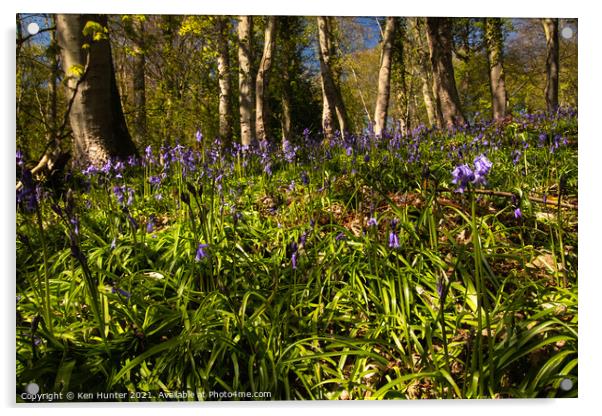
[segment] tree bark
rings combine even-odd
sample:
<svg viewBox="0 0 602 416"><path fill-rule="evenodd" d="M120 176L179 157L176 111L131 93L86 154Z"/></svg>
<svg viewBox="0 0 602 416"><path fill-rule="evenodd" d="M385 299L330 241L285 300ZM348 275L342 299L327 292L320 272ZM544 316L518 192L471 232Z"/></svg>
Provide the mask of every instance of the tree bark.
<svg viewBox="0 0 602 416"><path fill-rule="evenodd" d="M255 124L256 132L256 136L258 140L267 140L267 130L268 106L265 98L268 82L269 71L270 71L275 44L276 16L268 16L264 33L264 47L262 56L256 78L256 92L255 96L256 120Z"/></svg>
<svg viewBox="0 0 602 416"><path fill-rule="evenodd" d="M295 43L289 30L291 17L281 17L278 26L278 31L281 41L282 47L280 47L282 60L281 77L281 108L282 106L281 122L282 138L290 140L292 132L292 103L291 80L291 62L293 62L295 53ZM295 19L296 17L291 18Z"/></svg>
<svg viewBox="0 0 602 416"><path fill-rule="evenodd" d="M331 36L331 17L317 17L318 25L319 55L320 65L321 81L323 96L323 128L327 139L332 138L334 134L333 117L333 111L336 113L341 134L344 134L347 130L347 117L341 94L338 86L334 78L332 63L334 49Z"/></svg>
<svg viewBox="0 0 602 416"><path fill-rule="evenodd" d="M383 44L378 81L378 88L374 118L375 121L374 132L376 136L381 136L385 130L386 126L390 93L393 41L396 30L396 18L387 16L383 38Z"/></svg>
<svg viewBox="0 0 602 416"><path fill-rule="evenodd" d="M455 81L454 70L452 60L452 52L453 48L451 30L451 22L449 18L443 18L429 17L426 19L427 27L427 36L433 73L433 82L436 94L436 100L442 115L444 123L449 127L460 125L464 125L466 121L462 112L458 93Z"/></svg>
<svg viewBox="0 0 602 416"><path fill-rule="evenodd" d="M542 21L546 39L546 47L547 51L546 60L546 81L545 94L547 110L549 112L556 112L558 108L559 74L559 44L558 19L544 18Z"/></svg>
<svg viewBox="0 0 602 416"><path fill-rule="evenodd" d="M217 60L218 68L219 98L219 133L222 138L228 142L230 142L232 134L232 121L233 117L230 104L231 96L230 64L229 55L228 36L229 20L227 17L217 17L216 24L218 51L218 56Z"/></svg>
<svg viewBox="0 0 602 416"><path fill-rule="evenodd" d="M485 18L485 40L487 51L489 69L490 87L492 99L492 115L494 120L503 120L507 114L507 96L505 84L505 77L503 63L503 47L502 22L500 18Z"/></svg>
<svg viewBox="0 0 602 416"><path fill-rule="evenodd" d="M252 141L252 102L251 69L251 51L250 51L252 31L251 32L252 16L240 16L237 29L239 42L238 50L239 68L239 107L240 117L241 143L246 146L250 145Z"/></svg>
<svg viewBox="0 0 602 416"><path fill-rule="evenodd" d="M124 117L116 82L109 40L105 33L99 40L93 40L91 36L84 36L83 31L87 22L94 22L107 29L107 15L92 15L58 14L56 18L58 44L61 49L62 61L70 97L74 93L69 117L74 139L74 161L78 167L90 165L99 166L112 157L123 158L138 153L131 139Z"/></svg>
<svg viewBox="0 0 602 416"><path fill-rule="evenodd" d="M49 87L50 101L49 106L50 132L51 140L57 140L59 135L58 128L59 128L57 104L58 91L57 84L59 77L59 64L57 43L56 36L56 31L50 31L50 42L49 49L50 59L49 57L51 73L50 71Z"/></svg>
<svg viewBox="0 0 602 416"><path fill-rule="evenodd" d="M428 48L423 38L424 28L423 30L424 22L419 18L411 18L410 21L412 25L413 33L417 50L418 64L418 74L420 78L422 95L427 114L428 121L430 126L442 127L443 123L441 114L437 106L434 91L432 75L432 70Z"/></svg>
<svg viewBox="0 0 602 416"><path fill-rule="evenodd" d="M140 19L134 19L134 39L135 53L133 59L133 88L135 113L134 122L134 136L139 144L145 143L147 136L146 90L145 75L146 59L144 22Z"/></svg>

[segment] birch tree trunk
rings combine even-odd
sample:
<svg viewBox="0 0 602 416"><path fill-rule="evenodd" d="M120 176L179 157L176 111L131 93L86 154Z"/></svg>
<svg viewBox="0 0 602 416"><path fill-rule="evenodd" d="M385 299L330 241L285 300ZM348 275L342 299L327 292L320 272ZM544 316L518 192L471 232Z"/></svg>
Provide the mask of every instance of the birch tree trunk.
<svg viewBox="0 0 602 416"><path fill-rule="evenodd" d="M252 100L251 53L250 49L252 32L251 30L252 20L252 16L240 16L237 29L239 44L238 48L239 70L239 102L241 143L246 146L250 145L252 141Z"/></svg>
<svg viewBox="0 0 602 416"><path fill-rule="evenodd" d="M318 25L319 53L321 81L323 96L323 119L322 117L323 128L327 139L331 139L334 134L333 112L336 112L340 131L343 135L347 129L347 117L340 91L336 83L333 75L332 60L333 48L331 36L330 23L332 18L328 17L317 17Z"/></svg>
<svg viewBox="0 0 602 416"><path fill-rule="evenodd" d="M547 51L546 60L546 80L545 95L547 110L549 112L555 112L558 108L559 72L559 44L558 19L544 18L542 21L546 39L546 47Z"/></svg>
<svg viewBox="0 0 602 416"><path fill-rule="evenodd" d="M266 125L268 116L268 108L265 96L268 85L268 78L275 46L276 16L267 16L266 26L264 32L264 47L262 57L256 77L255 103L256 113L255 125L256 131L256 136L258 140L267 140L267 129Z"/></svg>
<svg viewBox="0 0 602 416"><path fill-rule="evenodd" d="M492 115L494 120L500 120L504 119L507 113L507 95L505 85L505 77L503 63L503 47L502 22L500 18L485 18L485 40L489 67L490 87L492 99Z"/></svg>
<svg viewBox="0 0 602 416"><path fill-rule="evenodd" d="M229 55L228 36L229 21L227 17L216 17L216 24L218 55L217 59L218 71L219 97L219 134L222 139L229 143L232 135L232 112L230 104L231 96L230 63Z"/></svg>
<svg viewBox="0 0 602 416"><path fill-rule="evenodd" d="M427 26L427 36L429 47L431 64L433 71L433 82L436 94L436 99L442 115L444 123L449 127L457 125L464 125L466 121L462 112L458 93L456 85L452 60L452 53L451 22L449 18L428 17L426 20Z"/></svg>
<svg viewBox="0 0 602 416"><path fill-rule="evenodd" d="M99 166L111 157L123 158L137 153L129 133L124 116L116 83L109 40L105 33L100 33L100 39L94 41L91 36L84 36L83 31L88 22L96 23L106 30L107 15L90 15L60 14L56 16L57 41L61 51L62 62L67 82L68 97L74 96L69 115L70 124L73 132L74 144L73 160L77 167L92 165ZM89 46L83 49L84 44Z"/></svg>
<svg viewBox="0 0 602 416"><path fill-rule="evenodd" d="M381 137L386 128L390 90L393 39L396 31L396 18L387 16L383 38L383 44L378 81L378 91L376 100L376 104L374 116L375 123L374 128L374 134Z"/></svg>

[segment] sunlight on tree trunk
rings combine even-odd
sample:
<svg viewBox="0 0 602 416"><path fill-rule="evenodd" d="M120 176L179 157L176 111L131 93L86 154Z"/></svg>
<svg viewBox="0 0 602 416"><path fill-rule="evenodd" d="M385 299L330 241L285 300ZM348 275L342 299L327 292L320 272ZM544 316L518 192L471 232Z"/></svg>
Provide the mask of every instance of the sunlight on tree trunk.
<svg viewBox="0 0 602 416"><path fill-rule="evenodd" d="M76 165L81 166L92 164L97 166L104 163L110 157L126 157L137 153L127 128L116 83L109 41L105 32L108 18L104 15L56 15L57 41L61 49L62 62L67 82L68 96L74 95L69 117L74 139L74 150L73 159ZM83 35L85 25L94 32L87 36Z"/></svg>
<svg viewBox="0 0 602 416"><path fill-rule="evenodd" d="M547 110L549 112L555 112L558 108L559 71L559 43L558 20L559 19L545 18L542 21L546 39L546 48L547 52L546 59L546 80L545 95Z"/></svg>
<svg viewBox="0 0 602 416"><path fill-rule="evenodd" d="M507 113L506 102L507 104L507 96L505 84L505 77L503 63L503 45L502 22L500 18L485 18L485 40L487 51L489 69L490 87L492 99L492 115L494 120L500 120L504 119Z"/></svg>
<svg viewBox="0 0 602 416"><path fill-rule="evenodd" d="M465 124L465 119L462 112L458 93L456 85L452 60L452 53L453 47L451 29L451 22L449 18L433 18L429 17L426 19L427 27L427 35L429 46L431 63L433 71L433 81L435 88L436 96L436 100L441 112L444 121L447 127Z"/></svg>
<svg viewBox="0 0 602 416"><path fill-rule="evenodd" d="M216 17L217 46L218 52L217 61L219 92L219 136L228 143L231 141L232 131L232 113L230 103L231 90L230 69L228 38L229 18L225 17Z"/></svg>
<svg viewBox="0 0 602 416"><path fill-rule="evenodd" d="M252 31L251 32L252 16L240 16L238 24L238 35L239 45L238 49L239 69L239 107L240 113L241 143L246 146L250 145L252 141L252 111L251 60L251 52L250 50Z"/></svg>
<svg viewBox="0 0 602 416"><path fill-rule="evenodd" d="M256 79L256 98L255 102L256 110L256 121L255 125L256 131L256 136L258 140L267 140L267 132L266 123L268 115L268 104L265 95L267 90L269 73L271 66L275 44L276 16L271 16L267 18L264 34L264 48Z"/></svg>
<svg viewBox="0 0 602 416"><path fill-rule="evenodd" d="M381 136L384 132L386 128L390 90L392 54L392 45L396 30L395 25L397 20L393 17L387 17L386 22L383 39L383 43L380 68L378 79L378 90L374 118L375 121L374 132L376 136Z"/></svg>
<svg viewBox="0 0 602 416"><path fill-rule="evenodd" d="M331 63L334 50L331 37L331 17L317 17L318 25L319 55L320 65L321 81L323 97L323 128L327 139L330 139L334 133L333 118L333 112L336 112L337 117L341 134L345 133L347 129L347 117L339 88L334 79L333 70Z"/></svg>

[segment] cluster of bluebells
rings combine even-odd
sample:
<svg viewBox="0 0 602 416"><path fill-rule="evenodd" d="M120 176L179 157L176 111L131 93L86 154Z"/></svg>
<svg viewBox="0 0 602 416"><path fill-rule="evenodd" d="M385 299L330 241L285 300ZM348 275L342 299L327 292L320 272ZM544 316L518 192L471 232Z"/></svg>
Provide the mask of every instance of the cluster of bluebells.
<svg viewBox="0 0 602 416"><path fill-rule="evenodd" d="M480 185L486 184L486 177L492 166L492 162L489 161L485 155L481 154L474 159L474 170L467 164L463 164L455 167L455 168L452 172L452 182L458 186L456 192L463 193L467 188L469 184Z"/></svg>
<svg viewBox="0 0 602 416"><path fill-rule="evenodd" d="M133 189L125 185L119 186L113 186L113 192L119 204L123 206L129 206L133 204L134 198L134 193L135 193ZM125 199L127 195L127 200Z"/></svg>

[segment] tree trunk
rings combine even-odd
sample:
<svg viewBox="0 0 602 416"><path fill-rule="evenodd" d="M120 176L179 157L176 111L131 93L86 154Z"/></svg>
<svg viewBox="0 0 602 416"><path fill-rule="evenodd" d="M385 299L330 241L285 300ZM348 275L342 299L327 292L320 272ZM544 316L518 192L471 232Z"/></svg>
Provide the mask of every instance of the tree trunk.
<svg viewBox="0 0 602 416"><path fill-rule="evenodd" d="M256 132L256 136L258 140L267 140L267 130L266 126L268 115L268 107L265 97L268 84L268 77L271 66L275 44L276 16L268 16L264 33L264 48L263 53L256 78L256 92L255 96L256 120L255 124Z"/></svg>
<svg viewBox="0 0 602 416"><path fill-rule="evenodd" d="M281 94L281 105L282 109L281 122L282 138L290 141L292 132L292 103L291 80L291 72L290 67L294 57L295 44L288 29L289 23L288 17L283 17L278 26L282 45L281 49L282 53Z"/></svg>
<svg viewBox="0 0 602 416"><path fill-rule="evenodd" d="M145 143L147 138L147 125L146 102L145 73L146 59L144 22L140 19L134 19L134 39L135 53L133 59L133 88L135 113L134 122L134 136L139 144Z"/></svg>
<svg viewBox="0 0 602 416"><path fill-rule="evenodd" d="M109 39L104 33L99 40L92 40L92 36L84 36L83 30L87 22L94 22L107 29L107 15L90 15L60 14L56 16L57 41L61 51L62 61L70 97L74 93L69 119L74 138L74 148L73 159L78 167L90 165L100 166L110 157L124 158L137 153L127 128L116 83ZM88 47L84 48L85 43Z"/></svg>
<svg viewBox="0 0 602 416"><path fill-rule="evenodd" d="M376 136L381 136L384 132L386 128L390 91L392 52L393 41L396 30L396 19L393 17L387 17L383 38L383 44L378 81L378 90L374 118L375 121L374 132Z"/></svg>
<svg viewBox="0 0 602 416"><path fill-rule="evenodd" d="M229 19L226 17L217 17L216 24L218 51L217 63L218 65L219 101L219 133L222 139L229 143L232 135L232 120L233 118L230 103L231 90L230 69L228 38Z"/></svg>
<svg viewBox="0 0 602 416"><path fill-rule="evenodd" d="M547 73L545 92L546 104L548 113L557 111L558 107L559 75L559 44L558 19L546 18L541 20L545 32L547 53L546 60L546 75Z"/></svg>
<svg viewBox="0 0 602 416"><path fill-rule="evenodd" d="M49 49L50 59L49 57L50 65L49 94L50 94L49 113L50 111L49 118L50 132L51 140L57 140L59 135L59 126L57 104L58 91L57 84L59 77L59 66L58 51L56 37L56 31L50 31L50 42Z"/></svg>
<svg viewBox="0 0 602 416"><path fill-rule="evenodd" d="M241 16L237 27L239 43L238 49L239 69L239 107L240 115L241 143L246 146L250 145L252 141L252 102L251 69L251 51L250 51L252 31L251 32L252 16Z"/></svg>
<svg viewBox="0 0 602 416"><path fill-rule="evenodd" d="M492 100L492 115L494 120L500 120L504 119L507 113L506 102L507 104L507 95L505 85L505 79L503 63L503 47L502 22L500 18L485 18L485 37L489 68L490 85Z"/></svg>
<svg viewBox="0 0 602 416"><path fill-rule="evenodd" d="M412 23L413 33L417 49L418 63L418 74L420 78L423 98L427 114L428 121L430 126L443 127L442 117L436 103L433 86L432 71L429 54L428 47L423 39L423 30L424 22L419 18L411 18L410 21Z"/></svg>
<svg viewBox="0 0 602 416"><path fill-rule="evenodd" d="M451 22L449 18L437 18L429 17L426 19L427 27L427 35L429 47L431 64L433 71L433 82L436 92L436 100L440 109L443 119L447 127L458 125L464 125L466 122L462 112L458 92L456 87L452 57L452 52L453 48L451 30Z"/></svg>
<svg viewBox="0 0 602 416"><path fill-rule="evenodd" d="M332 138L334 132L333 119L333 111L336 112L337 117L341 134L345 133L347 129L347 117L339 88L335 81L333 74L332 61L334 49L332 43L330 25L331 17L317 17L318 24L319 54L321 78L321 82L323 94L323 128L327 139Z"/></svg>

